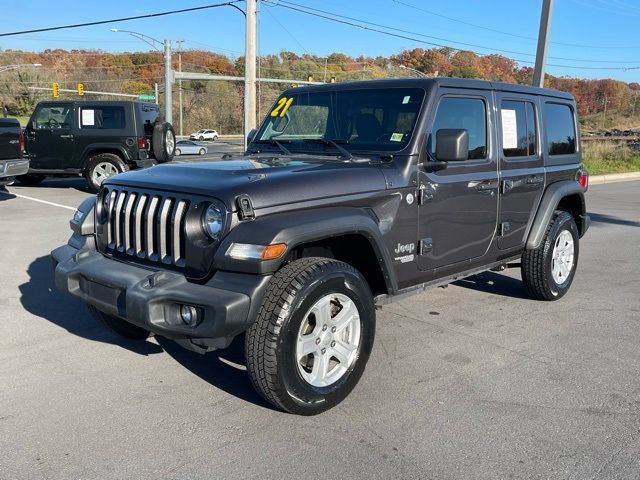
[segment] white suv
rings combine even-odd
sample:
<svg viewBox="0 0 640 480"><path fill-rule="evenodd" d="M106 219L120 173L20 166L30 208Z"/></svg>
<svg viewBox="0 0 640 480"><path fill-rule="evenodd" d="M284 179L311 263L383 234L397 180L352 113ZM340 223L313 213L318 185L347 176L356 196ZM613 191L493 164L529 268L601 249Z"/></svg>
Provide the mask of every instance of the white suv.
<svg viewBox="0 0 640 480"><path fill-rule="evenodd" d="M212 129L201 129L196 132L189 135L190 140L191 139L203 141L201 140L209 140L214 141L218 139L219 135L217 131Z"/></svg>

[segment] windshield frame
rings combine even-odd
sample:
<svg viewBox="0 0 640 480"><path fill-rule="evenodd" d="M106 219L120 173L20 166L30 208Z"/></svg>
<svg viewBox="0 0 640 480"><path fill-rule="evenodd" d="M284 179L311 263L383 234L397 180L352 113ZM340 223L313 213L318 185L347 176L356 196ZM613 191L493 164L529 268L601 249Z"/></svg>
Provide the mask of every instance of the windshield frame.
<svg viewBox="0 0 640 480"><path fill-rule="evenodd" d="M247 148L249 150L252 144L257 151L264 151L263 147L279 151L278 147L267 143L270 139L279 140L277 136L262 138L271 121L271 114L282 99L296 95L311 94L321 94L330 95L333 106L329 109L336 109L336 96L343 93L358 92L368 92L398 90L419 90L422 97L413 122L410 134L406 140L396 148L391 148L391 143L383 144L351 144L347 139L329 138L324 136L318 137L308 136L309 139L323 139L328 141L323 143L305 142L303 137L298 141L287 138L280 139L293 154L317 154L342 156L342 152L330 143L336 141L353 155L381 155L386 156L400 154L412 149L421 127L423 114L430 97L430 89L422 85L403 85L366 86L362 85L350 85L346 88L342 87L325 88L319 87L287 89L280 94L273 103L252 139Z"/></svg>

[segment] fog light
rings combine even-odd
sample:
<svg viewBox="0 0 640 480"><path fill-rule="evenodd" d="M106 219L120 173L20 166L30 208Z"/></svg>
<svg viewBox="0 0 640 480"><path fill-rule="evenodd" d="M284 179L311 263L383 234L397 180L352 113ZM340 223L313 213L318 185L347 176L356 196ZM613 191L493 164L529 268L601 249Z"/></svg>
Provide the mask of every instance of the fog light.
<svg viewBox="0 0 640 480"><path fill-rule="evenodd" d="M195 307L187 305L182 305L180 311L181 318L184 323L188 325L194 324L197 320L197 310Z"/></svg>

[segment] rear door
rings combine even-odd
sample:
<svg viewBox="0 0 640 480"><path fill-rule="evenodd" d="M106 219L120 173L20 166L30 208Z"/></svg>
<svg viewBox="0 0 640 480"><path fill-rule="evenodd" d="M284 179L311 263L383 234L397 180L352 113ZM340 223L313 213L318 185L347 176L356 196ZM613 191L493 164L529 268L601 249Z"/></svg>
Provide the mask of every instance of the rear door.
<svg viewBox="0 0 640 480"><path fill-rule="evenodd" d="M27 127L27 150L30 161L30 167L34 169L49 170L56 170L61 169L68 159L73 157L75 148L73 130L73 103L61 102L60 103L42 104L36 108Z"/></svg>
<svg viewBox="0 0 640 480"><path fill-rule="evenodd" d="M491 91L475 90L442 89L439 93L436 112L433 118L428 121L428 148L430 156L434 158L436 134L439 129L467 129L469 136L469 157L466 161L450 162L445 169L435 172L420 171L420 187L423 191L420 196L419 219L420 254L418 258L419 269L427 271L460 264L460 271L471 260L485 255L495 235L498 209L498 178L494 131L493 110L493 99Z"/></svg>
<svg viewBox="0 0 640 480"><path fill-rule="evenodd" d="M501 180L500 184L499 235L497 244L501 250L518 247L524 244L528 226L537 208L543 193L545 181L545 172L540 148L539 107L538 97L519 94L496 92L498 131L498 151Z"/></svg>

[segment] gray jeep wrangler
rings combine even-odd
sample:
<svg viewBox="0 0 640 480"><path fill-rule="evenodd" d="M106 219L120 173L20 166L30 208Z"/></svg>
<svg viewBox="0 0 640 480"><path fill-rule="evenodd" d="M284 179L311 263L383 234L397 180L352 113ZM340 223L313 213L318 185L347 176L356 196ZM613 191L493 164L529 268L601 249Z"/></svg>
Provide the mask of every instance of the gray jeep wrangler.
<svg viewBox="0 0 640 480"><path fill-rule="evenodd" d="M490 269L520 263L524 283L534 299L557 300L569 290L578 264L579 242L589 225L584 196L589 178L582 165L574 98L563 92L493 82L456 79L395 79L314 86L288 90L278 99L257 132L253 132L246 153L215 162L156 166L107 178L97 196L82 203L70 224L73 232L69 242L53 251L56 287L86 302L95 317L121 336L142 340L153 334L169 338L200 353L226 347L244 331L247 369L252 383L265 399L285 411L306 415L319 413L341 402L359 381L373 347L377 306Z"/></svg>

